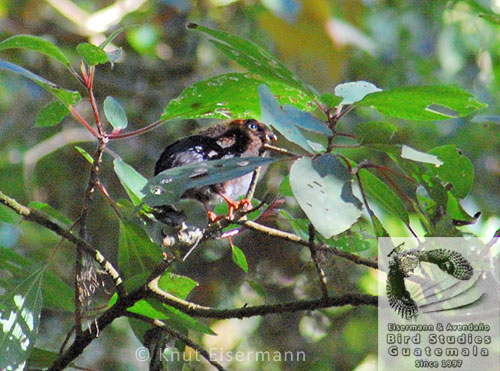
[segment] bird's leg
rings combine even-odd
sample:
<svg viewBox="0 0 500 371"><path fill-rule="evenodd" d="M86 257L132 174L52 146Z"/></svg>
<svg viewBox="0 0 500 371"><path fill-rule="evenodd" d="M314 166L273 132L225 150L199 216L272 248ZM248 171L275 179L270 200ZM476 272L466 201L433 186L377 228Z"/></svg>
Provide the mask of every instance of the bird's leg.
<svg viewBox="0 0 500 371"><path fill-rule="evenodd" d="M233 219L233 215L234 211L239 209L244 206L245 209L249 209L252 205L251 203L252 202L247 199L243 199L240 201L236 202L231 199L227 196L221 192L218 194L227 202L229 209L228 213L228 217L231 221Z"/></svg>

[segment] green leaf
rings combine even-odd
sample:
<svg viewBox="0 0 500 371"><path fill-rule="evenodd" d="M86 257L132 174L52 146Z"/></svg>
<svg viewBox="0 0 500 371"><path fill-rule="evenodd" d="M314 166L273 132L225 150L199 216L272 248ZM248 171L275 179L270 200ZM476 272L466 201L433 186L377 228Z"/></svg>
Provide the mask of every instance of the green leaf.
<svg viewBox="0 0 500 371"><path fill-rule="evenodd" d="M453 187L450 192L456 197L460 199L464 198L470 191L472 187L474 179L474 170L472 162L466 157L462 155L455 145L444 145L446 146L437 147L429 151L430 154L436 155L444 162L440 167L429 166L429 170L436 175L445 183L451 183Z"/></svg>
<svg viewBox="0 0 500 371"><path fill-rule="evenodd" d="M14 369L25 364L28 357L29 351L33 346L36 340L42 306L42 292L41 288L46 265L34 271L19 283L15 288L4 295L0 300L0 350L0 369Z"/></svg>
<svg viewBox="0 0 500 371"><path fill-rule="evenodd" d="M63 224L67 225L71 225L72 221L60 212L49 205L44 203L33 201L28 204L28 208L29 207L33 209L41 211L49 216Z"/></svg>
<svg viewBox="0 0 500 371"><path fill-rule="evenodd" d="M265 290L263 286L258 282L253 280L248 279L247 281L251 288L260 296L264 298L266 298L267 295Z"/></svg>
<svg viewBox="0 0 500 371"><path fill-rule="evenodd" d="M62 52L59 48L52 43L46 40L39 37L28 35L16 35L4 40L0 44L0 50L10 49L15 48L21 48L33 50L54 58L69 68L70 67L70 63L66 56Z"/></svg>
<svg viewBox="0 0 500 371"><path fill-rule="evenodd" d="M42 349L33 346L29 354L27 368L28 370L43 369L48 369L60 355L59 353ZM75 367L75 365L72 361L69 365L71 367Z"/></svg>
<svg viewBox="0 0 500 371"><path fill-rule="evenodd" d="M473 95L455 86L415 86L395 88L367 95L362 101L356 103L357 106L370 107L386 115L407 120L441 120L466 116L479 109L487 107L484 103L477 101Z"/></svg>
<svg viewBox="0 0 500 371"><path fill-rule="evenodd" d="M318 232L327 238L345 231L358 220L362 212L362 205L352 192L351 175L341 161L328 154L312 158L305 157L296 161L292 166L290 172L290 183L294 194L299 204Z"/></svg>
<svg viewBox="0 0 500 371"><path fill-rule="evenodd" d="M204 334L215 335L217 334L213 331L206 325L194 318L188 315L173 307L164 305L165 314L167 313L169 325L173 325L175 327L180 330L193 330Z"/></svg>
<svg viewBox="0 0 500 371"><path fill-rule="evenodd" d="M424 152L418 151L408 146L403 145L401 151L401 158L408 159L413 161L432 164L437 167L441 166L444 163L437 156L429 154Z"/></svg>
<svg viewBox="0 0 500 371"><path fill-rule="evenodd" d="M43 107L36 118L35 127L50 127L58 125L69 113L68 109L64 103L60 101L55 101L50 103Z"/></svg>
<svg viewBox="0 0 500 371"><path fill-rule="evenodd" d="M92 165L94 161L92 156L86 151L82 148L78 146L74 146L74 147L88 162Z"/></svg>
<svg viewBox="0 0 500 371"><path fill-rule="evenodd" d="M479 18L480 17L486 20L490 23L496 25L500 25L500 15L496 14L479 14Z"/></svg>
<svg viewBox="0 0 500 371"><path fill-rule="evenodd" d="M289 175L286 175L283 179L280 185L279 191L280 193L281 194L286 197L293 197L293 193L291 188L289 179Z"/></svg>
<svg viewBox="0 0 500 371"><path fill-rule="evenodd" d="M31 80L52 94L64 103L64 104L69 105L75 104L77 102L81 99L80 93L76 91L71 91L60 88L55 84L15 64L0 59L0 69L3 69L11 71Z"/></svg>
<svg viewBox="0 0 500 371"><path fill-rule="evenodd" d="M106 53L98 46L87 43L80 43L76 48L78 53L85 61L88 65L93 66L100 64L104 64L110 61Z"/></svg>
<svg viewBox="0 0 500 371"><path fill-rule="evenodd" d="M125 112L123 108L119 102L111 96L105 98L103 107L105 115L108 121L112 126L116 130L120 130L126 128L128 124L128 120Z"/></svg>
<svg viewBox="0 0 500 371"><path fill-rule="evenodd" d="M70 287L59 277L50 271L47 271L43 281L42 292L44 300L44 308L49 308L58 311L64 311L70 313L74 313L74 290Z"/></svg>
<svg viewBox="0 0 500 371"><path fill-rule="evenodd" d="M321 102L325 105L326 105L326 108L332 108L336 107L342 102L342 98L329 93L323 93L320 97Z"/></svg>
<svg viewBox="0 0 500 371"><path fill-rule="evenodd" d="M0 221L6 222L7 223L14 224L18 223L21 219L22 217L20 216L15 212L6 206L2 204L0 206Z"/></svg>
<svg viewBox="0 0 500 371"><path fill-rule="evenodd" d="M141 26L139 25L126 25L128 26L121 27L114 31L107 37L105 41L102 42L99 46L99 48L103 49L110 43L119 35L128 29L129 29Z"/></svg>
<svg viewBox="0 0 500 371"><path fill-rule="evenodd" d="M187 88L175 99L170 101L160 119L165 120L176 118L232 118L236 119L251 118L259 119L261 115L259 100L258 88L263 82L258 76L249 74L235 73L229 73L198 82ZM313 102L299 90L291 87L279 81L266 82L274 94L280 97L280 104L290 103L304 110L310 110L314 108Z"/></svg>
<svg viewBox="0 0 500 371"><path fill-rule="evenodd" d="M279 131L287 140L302 147L302 148L310 153L314 153L313 144L303 135L295 121L283 111L278 101L274 96L269 88L265 85L259 86L259 90L261 109L261 118L263 122Z"/></svg>
<svg viewBox="0 0 500 371"><path fill-rule="evenodd" d="M181 299L185 299L194 288L198 286L197 282L188 277L168 272L165 272L160 278L158 282L158 286L163 290Z"/></svg>
<svg viewBox="0 0 500 371"><path fill-rule="evenodd" d="M115 159L113 163L114 165L114 170L120 181L127 193L134 206L140 205L142 198L146 195L141 191L146 185L148 181L139 173L133 168L129 165L124 162L120 159Z"/></svg>
<svg viewBox="0 0 500 371"><path fill-rule="evenodd" d="M273 80L281 81L292 87L293 87L312 97L317 95L312 88L305 84L277 59L275 58L265 50L250 41L222 31L207 28L196 24L190 23L188 28L203 32L213 37L216 40L210 40L214 46L224 53L229 58L233 60L249 71L263 77L266 81Z"/></svg>
<svg viewBox="0 0 500 371"><path fill-rule="evenodd" d="M224 182L231 179L237 178L251 172L256 168L273 162L275 159L263 157L236 157L232 158L207 161L171 168L160 173L148 181L146 185L142 190L146 195L142 201L151 206L155 206L176 203L180 198L185 190Z"/></svg>
<svg viewBox="0 0 500 371"><path fill-rule="evenodd" d="M160 247L152 242L150 240L144 231L138 226L130 222L124 220L120 220L120 235L119 240L118 263L119 269L125 279L138 274L151 271L155 265L161 261L162 257L162 252Z"/></svg>
<svg viewBox="0 0 500 371"><path fill-rule="evenodd" d="M480 215L480 213L477 213L473 216L469 215L462 207L458 201L452 193L448 192L448 197L446 209L446 213L452 218L452 220L460 223L457 225L463 225L475 223Z"/></svg>
<svg viewBox="0 0 500 371"><path fill-rule="evenodd" d="M362 182L363 188L367 194L368 197L372 199L390 215L395 216L401 220L406 224L409 224L409 217L402 201L386 184L368 171L364 169L362 169L359 174Z"/></svg>
<svg viewBox="0 0 500 371"><path fill-rule="evenodd" d="M241 249L236 246L232 245L232 258L236 265L237 265L246 273L248 273L248 264L244 253Z"/></svg>
<svg viewBox="0 0 500 371"><path fill-rule="evenodd" d="M355 82L350 82L337 85L334 90L336 96L344 98L343 99L340 104L345 105L350 105L362 100L366 95L377 92L381 92L382 90L371 83L366 81L357 81Z"/></svg>
<svg viewBox="0 0 500 371"><path fill-rule="evenodd" d="M393 143L393 140L398 129L398 127L390 123L386 122L362 122L358 123L355 129L355 134L358 141L361 145L374 144L389 144Z"/></svg>

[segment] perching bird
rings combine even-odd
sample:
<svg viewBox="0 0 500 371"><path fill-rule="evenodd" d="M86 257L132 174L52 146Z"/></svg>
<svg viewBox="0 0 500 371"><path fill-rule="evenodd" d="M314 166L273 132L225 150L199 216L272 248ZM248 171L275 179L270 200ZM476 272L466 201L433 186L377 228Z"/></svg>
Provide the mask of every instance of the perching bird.
<svg viewBox="0 0 500 371"><path fill-rule="evenodd" d="M183 138L166 147L155 166L154 175L171 168L206 161L238 157L259 156L262 152L264 143L277 139L274 133L268 129L261 123L253 119L234 120L225 124L217 125L197 134ZM229 206L229 216L231 217L233 210L237 209L243 205L248 205L248 201L234 202L247 192L253 175L250 173L243 176L218 184L190 189L184 192L181 198L189 198L198 200L204 205L211 220L215 220L216 216L210 209L210 203L218 203L225 199ZM172 215L182 217L181 213L169 206L161 207L157 216L171 224Z"/></svg>

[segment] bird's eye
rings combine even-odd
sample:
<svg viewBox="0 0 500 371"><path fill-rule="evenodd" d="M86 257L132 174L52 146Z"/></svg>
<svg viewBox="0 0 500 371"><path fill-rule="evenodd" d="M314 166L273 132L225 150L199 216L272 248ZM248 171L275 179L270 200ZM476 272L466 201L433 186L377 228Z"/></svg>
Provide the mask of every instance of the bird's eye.
<svg viewBox="0 0 500 371"><path fill-rule="evenodd" d="M256 121L254 120L250 120L252 121L247 122L248 127L250 130L257 131L258 129L258 125Z"/></svg>

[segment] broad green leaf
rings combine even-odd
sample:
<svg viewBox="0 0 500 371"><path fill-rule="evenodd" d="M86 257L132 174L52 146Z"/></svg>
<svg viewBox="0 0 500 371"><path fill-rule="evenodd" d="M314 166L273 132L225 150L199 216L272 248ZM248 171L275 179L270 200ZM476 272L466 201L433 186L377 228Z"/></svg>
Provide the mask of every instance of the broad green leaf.
<svg viewBox="0 0 500 371"><path fill-rule="evenodd" d="M251 288L260 296L264 298L266 298L267 295L265 289L259 282L252 280L247 280L247 281Z"/></svg>
<svg viewBox="0 0 500 371"><path fill-rule="evenodd" d="M29 351L33 346L36 340L42 307L42 292L41 288L46 265L34 271L20 282L15 288L4 295L0 300L0 350L0 369L15 369L20 366L24 365L28 357Z"/></svg>
<svg viewBox="0 0 500 371"><path fill-rule="evenodd" d="M64 104L69 105L75 104L77 102L81 99L80 93L76 91L71 91L60 88L55 84L15 64L8 62L4 60L0 59L0 69L4 69L18 74L24 77L29 79L34 82L38 85L52 94L64 103Z"/></svg>
<svg viewBox="0 0 500 371"><path fill-rule="evenodd" d="M44 308L47 308L58 311L64 311L70 313L74 312L74 290L70 287L51 271L47 271L43 282L42 291L44 302Z"/></svg>
<svg viewBox="0 0 500 371"><path fill-rule="evenodd" d="M369 198L373 199L382 208L390 215L395 216L401 220L406 224L409 224L409 217L402 201L386 184L368 171L364 169L362 169L359 174L361 179L363 188L367 194Z"/></svg>
<svg viewBox="0 0 500 371"><path fill-rule="evenodd" d="M4 40L0 44L0 50L10 49L15 48L21 48L33 50L54 58L69 68L70 67L70 63L66 56L62 52L59 48L52 43L46 40L39 37L28 35L16 35Z"/></svg>
<svg viewBox="0 0 500 371"><path fill-rule="evenodd" d="M76 48L78 53L85 61L88 65L93 66L100 64L104 64L110 61L106 53L98 46L87 43L80 43Z"/></svg>
<svg viewBox="0 0 500 371"><path fill-rule="evenodd" d="M487 107L487 105L475 99L473 95L455 86L415 86L395 88L367 95L363 100L356 103L357 106L370 107L386 115L407 120L441 120L466 116L479 109Z"/></svg>
<svg viewBox="0 0 500 371"><path fill-rule="evenodd" d="M474 179L474 169L471 161L466 157L462 155L455 145L447 145L434 148L428 152L433 155L437 155L439 159L443 161L443 165L439 166L440 167L429 166L429 170L436 175L445 183L451 183L453 187L450 192L456 197L460 199L465 197L470 191L472 187Z"/></svg>
<svg viewBox="0 0 500 371"><path fill-rule="evenodd" d="M265 50L250 41L222 31L211 29L196 24L190 23L187 28L201 31L213 37L215 40L210 40L214 46L224 53L227 57L233 60L249 71L263 77L266 81L273 80L281 81L301 91L305 94L314 97L317 95L312 88L305 84L277 59L275 58Z"/></svg>
<svg viewBox="0 0 500 371"><path fill-rule="evenodd" d="M165 272L160 278L158 282L158 286L163 290L181 299L185 299L194 288L198 286L197 282L188 277L168 272Z"/></svg>
<svg viewBox="0 0 500 371"><path fill-rule="evenodd" d="M115 159L113 163L114 163L114 170L120 181L127 193L134 206L140 205L142 199L145 195L141 190L147 185L147 179L145 178L133 168L129 165L124 162L120 159Z"/></svg>
<svg viewBox="0 0 500 371"><path fill-rule="evenodd" d="M359 252L367 250L370 246L370 241L366 237L359 233L353 232L355 231L350 231L335 237L335 241L333 246L341 250L351 252Z"/></svg>
<svg viewBox="0 0 500 371"><path fill-rule="evenodd" d="M204 334L215 335L217 334L213 331L206 325L194 318L173 307L164 305L163 308L168 317L168 323L173 326L180 330L193 330Z"/></svg>
<svg viewBox="0 0 500 371"><path fill-rule="evenodd" d="M403 145L401 151L401 158L408 159L413 161L432 164L437 167L441 166L444 163L437 156L429 154L424 152L418 151L408 146Z"/></svg>
<svg viewBox="0 0 500 371"><path fill-rule="evenodd" d="M294 195L302 209L306 214L318 232L327 238L345 231L358 220L362 212L362 203L353 195L351 182L352 177L347 168L336 158L328 154L312 158L305 157L298 160L292 165L290 172L290 182Z"/></svg>
<svg viewBox="0 0 500 371"><path fill-rule="evenodd" d="M49 308L55 310L61 310L69 312L74 311L74 291L56 275L47 269L42 285L42 292L44 299L44 308ZM33 262L9 248L0 248L0 269L9 271L13 276L12 281L16 284L25 277L35 270ZM4 289L10 289L7 287L1 287Z"/></svg>
<svg viewBox="0 0 500 371"><path fill-rule="evenodd" d="M64 103L60 101L55 101L50 103L43 107L36 118L35 127L50 127L58 125L69 113L68 109Z"/></svg>
<svg viewBox="0 0 500 371"><path fill-rule="evenodd" d="M313 132L329 136L333 134L332 132L324 122L318 119L308 112L304 112L289 104L284 104L282 109L287 116L288 116L289 120L293 121L294 125L304 130Z"/></svg>
<svg viewBox="0 0 500 371"><path fill-rule="evenodd" d="M324 93L320 96L320 100L325 106L326 104L326 108L333 108L337 106L342 102L342 98L329 93Z"/></svg>
<svg viewBox="0 0 500 371"><path fill-rule="evenodd" d="M92 156L86 151L82 148L78 146L74 146L74 147L88 162L92 165L94 161Z"/></svg>
<svg viewBox="0 0 500 371"><path fill-rule="evenodd" d="M362 100L366 95L377 92L381 92L382 90L371 83L366 81L357 81L355 82L350 82L337 85L334 90L336 96L344 98L343 99L340 104L345 105L350 105Z"/></svg>
<svg viewBox="0 0 500 371"><path fill-rule="evenodd" d="M293 197L293 193L291 189L289 178L289 175L286 175L283 179L280 185L279 191L280 193L281 194L286 197Z"/></svg>
<svg viewBox="0 0 500 371"><path fill-rule="evenodd" d="M276 129L279 132L289 141L298 145L310 153L314 153L315 151L309 140L302 134L292 117L289 117L282 109L278 101L274 96L270 89L265 85L260 85L259 90L261 110L261 117L262 121Z"/></svg>
<svg viewBox="0 0 500 371"><path fill-rule="evenodd" d="M479 18L480 17L486 20L490 23L496 25L500 25L500 15L496 14L479 14Z"/></svg>
<svg viewBox="0 0 500 371"><path fill-rule="evenodd" d="M275 159L263 157L237 157L233 158L207 161L171 168L160 173L150 180L142 190L146 195L142 201L151 206L155 206L176 203L180 198L185 190L224 182L231 179L237 178L251 172L256 168L273 162Z"/></svg>
<svg viewBox="0 0 500 371"><path fill-rule="evenodd" d="M150 240L144 231L138 226L130 222L124 220L120 220L120 235L119 240L118 263L119 269L125 279L138 274L151 271L162 259L162 252L160 247L152 242Z"/></svg>
<svg viewBox="0 0 500 371"><path fill-rule="evenodd" d="M235 264L239 266L245 273L248 273L248 264L244 253L241 249L236 246L232 245L232 258Z"/></svg>
<svg viewBox="0 0 500 371"><path fill-rule="evenodd" d="M358 123L355 129L356 138L361 145L374 144L389 144L393 143L394 136L398 129L398 127L390 123L386 122L362 122Z"/></svg>
<svg viewBox="0 0 500 371"><path fill-rule="evenodd" d="M457 226L458 225L462 225L471 224L476 222L481 213L477 213L473 216L469 215L462 207L458 201L452 193L448 192L448 199L446 209L446 213L451 217L453 221L458 222Z"/></svg>
<svg viewBox="0 0 500 371"><path fill-rule="evenodd" d="M261 115L258 88L263 82L258 76L245 73L229 73L198 82L187 88L175 99L170 101L160 119L165 120L176 118L232 118L236 119L251 118L259 119ZM291 87L279 81L266 82L274 94L280 97L280 104L290 103L304 110L310 110L314 108L312 101L299 90Z"/></svg>
<svg viewBox="0 0 500 371"><path fill-rule="evenodd" d="M72 224L72 221L60 212L49 205L45 203L33 201L28 204L28 208L29 207L33 209L41 211L47 215L63 224L70 225Z"/></svg>
<svg viewBox="0 0 500 371"><path fill-rule="evenodd" d="M105 115L108 121L112 126L116 130L120 130L126 128L128 124L128 120L125 112L123 108L119 102L111 96L105 98L103 106Z"/></svg>

